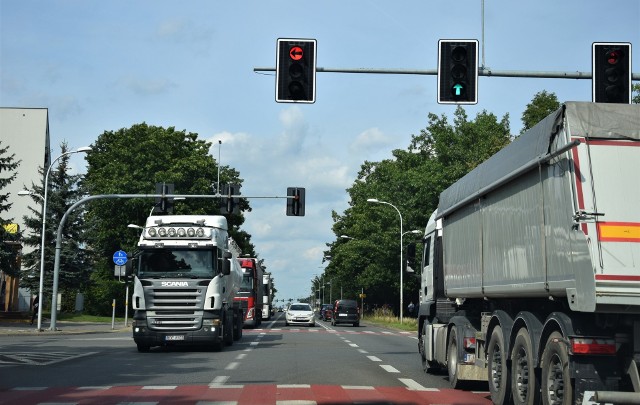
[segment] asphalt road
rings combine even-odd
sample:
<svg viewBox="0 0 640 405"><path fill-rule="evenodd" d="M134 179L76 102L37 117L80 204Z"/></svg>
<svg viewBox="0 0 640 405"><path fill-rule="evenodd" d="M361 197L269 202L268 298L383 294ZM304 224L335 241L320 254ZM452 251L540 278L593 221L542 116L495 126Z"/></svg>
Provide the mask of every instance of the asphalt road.
<svg viewBox="0 0 640 405"><path fill-rule="evenodd" d="M329 322L318 321L315 327L284 327L284 313L278 313L273 321L265 322L257 329L245 329L243 338L219 353L191 347L155 348L148 353L138 353L129 331L66 334L48 333L25 335L0 335L0 404L18 403L25 404L62 403L74 404L163 403L181 403L190 404L216 402L243 404L339 404L343 403L436 404L490 404L485 387L472 387L480 391L456 391L449 389L446 375L427 375L422 371L414 334L381 328L364 323L358 328L347 325L331 326Z"/></svg>

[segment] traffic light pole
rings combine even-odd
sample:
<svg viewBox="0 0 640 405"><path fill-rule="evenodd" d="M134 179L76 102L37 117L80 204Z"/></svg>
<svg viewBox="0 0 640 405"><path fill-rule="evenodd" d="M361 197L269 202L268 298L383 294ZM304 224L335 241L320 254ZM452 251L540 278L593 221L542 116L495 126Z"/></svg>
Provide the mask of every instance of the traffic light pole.
<svg viewBox="0 0 640 405"><path fill-rule="evenodd" d="M478 76L495 77L512 77L535 78L572 79L592 79L592 72L582 72L578 71L572 72L534 71L496 70L485 67L480 67L478 71ZM317 67L316 72L337 73L364 74L395 74L418 75L433 75L437 76L437 69L427 69L423 70L417 69L389 69L367 68L329 68ZM254 72L275 72L277 69L270 67L254 67ZM632 73L632 80L640 81L640 73Z"/></svg>

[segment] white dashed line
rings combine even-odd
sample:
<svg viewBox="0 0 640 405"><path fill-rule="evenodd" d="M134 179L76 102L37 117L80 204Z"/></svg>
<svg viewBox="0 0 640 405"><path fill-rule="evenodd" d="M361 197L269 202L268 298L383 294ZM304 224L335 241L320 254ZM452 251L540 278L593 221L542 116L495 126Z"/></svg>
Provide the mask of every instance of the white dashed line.
<svg viewBox="0 0 640 405"><path fill-rule="evenodd" d="M386 371L390 373L399 373L401 372L392 366L390 365L380 365L380 367L384 369Z"/></svg>
<svg viewBox="0 0 640 405"><path fill-rule="evenodd" d="M439 389L437 388L427 388L418 383L412 379L403 378L399 378L398 380L407 386L408 389L416 391L439 391Z"/></svg>
<svg viewBox="0 0 640 405"><path fill-rule="evenodd" d="M225 370L236 370L240 363L236 362L230 362L225 368Z"/></svg>
<svg viewBox="0 0 640 405"><path fill-rule="evenodd" d="M372 361L376 362L380 362L383 361L379 358L375 356L366 356Z"/></svg>

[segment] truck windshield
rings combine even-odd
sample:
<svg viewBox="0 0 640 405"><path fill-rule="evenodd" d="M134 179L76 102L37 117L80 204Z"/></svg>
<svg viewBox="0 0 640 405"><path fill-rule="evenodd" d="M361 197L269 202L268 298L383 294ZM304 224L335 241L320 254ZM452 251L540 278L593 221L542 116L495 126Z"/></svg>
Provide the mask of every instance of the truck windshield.
<svg viewBox="0 0 640 405"><path fill-rule="evenodd" d="M153 249L155 250L143 251L139 257L139 277L158 278L213 278L216 274L216 269L214 257L214 251L210 250L176 249Z"/></svg>
<svg viewBox="0 0 640 405"><path fill-rule="evenodd" d="M245 273L243 276L242 283L240 287L240 292L251 292L253 289L253 278L251 274L249 274Z"/></svg>

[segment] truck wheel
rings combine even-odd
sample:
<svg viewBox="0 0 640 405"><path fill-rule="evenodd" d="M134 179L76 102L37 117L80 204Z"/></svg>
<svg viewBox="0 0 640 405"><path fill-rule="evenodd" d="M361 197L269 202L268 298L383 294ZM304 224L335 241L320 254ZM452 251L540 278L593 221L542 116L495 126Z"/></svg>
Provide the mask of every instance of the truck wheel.
<svg viewBox="0 0 640 405"><path fill-rule="evenodd" d="M449 383L453 389L460 388L462 382L458 378L458 357L457 342L456 331L455 327L451 329L449 337L449 343L447 353L447 367L448 371Z"/></svg>
<svg viewBox="0 0 640 405"><path fill-rule="evenodd" d="M512 367L511 374L511 384L513 401L515 405L533 405L539 403L539 382L536 377L534 369L533 349L530 336L526 328L521 328L518 332L514 342L511 354Z"/></svg>
<svg viewBox="0 0 640 405"><path fill-rule="evenodd" d="M488 375L489 389L493 403L497 405L510 403L511 391L509 384L511 380L509 370L507 366L507 355L505 349L505 344L501 327L496 325L491 335L487 351L488 355Z"/></svg>
<svg viewBox="0 0 640 405"><path fill-rule="evenodd" d="M541 362L541 381L542 403L546 405L571 405L573 402L573 388L569 368L569 359L566 345L564 344L562 335L558 332L553 332L548 339L543 352Z"/></svg>
<svg viewBox="0 0 640 405"><path fill-rule="evenodd" d="M243 334L243 319L241 315L241 313L235 313L234 320L236 321L234 322L233 339L234 341L238 341L242 338Z"/></svg>
<svg viewBox="0 0 640 405"><path fill-rule="evenodd" d="M150 351L150 346L145 344L137 343L137 348L138 352L145 353Z"/></svg>
<svg viewBox="0 0 640 405"><path fill-rule="evenodd" d="M232 311L227 311L224 318L225 325L223 329L223 336L224 344L228 346L233 345L234 339L233 340L234 319Z"/></svg>

